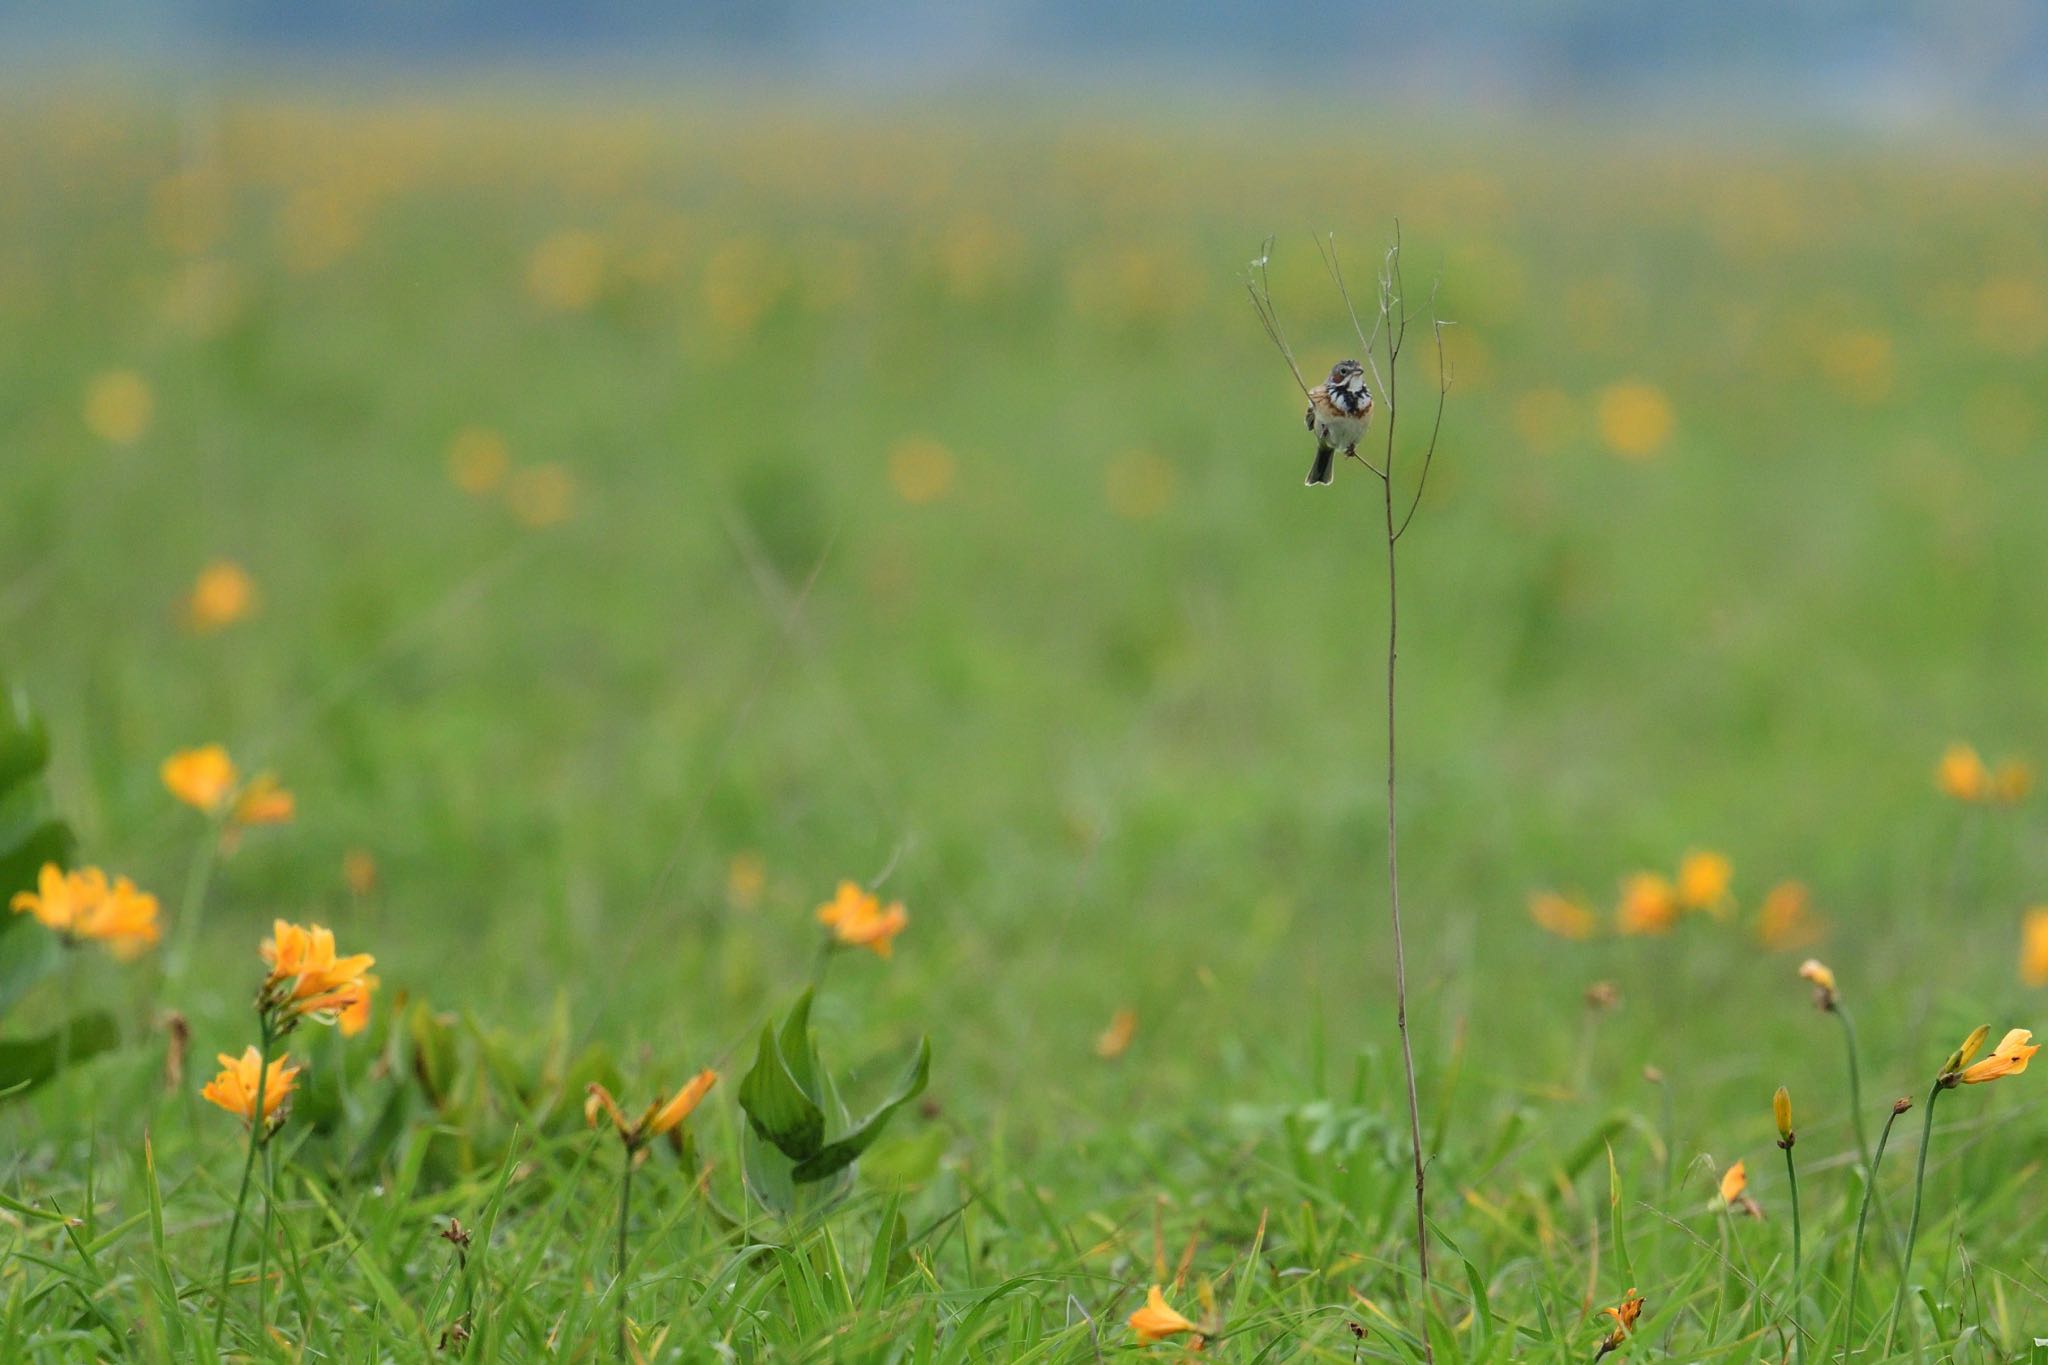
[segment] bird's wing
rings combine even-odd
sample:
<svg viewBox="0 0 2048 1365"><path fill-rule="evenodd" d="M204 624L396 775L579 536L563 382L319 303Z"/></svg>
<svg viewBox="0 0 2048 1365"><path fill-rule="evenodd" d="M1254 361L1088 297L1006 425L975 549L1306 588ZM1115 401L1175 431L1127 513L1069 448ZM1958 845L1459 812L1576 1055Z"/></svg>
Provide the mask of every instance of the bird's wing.
<svg viewBox="0 0 2048 1365"><path fill-rule="evenodd" d="M1320 384L1309 390L1310 403L1305 412L1305 427L1312 431L1315 426L1315 411L1318 403L1326 400L1326 387Z"/></svg>

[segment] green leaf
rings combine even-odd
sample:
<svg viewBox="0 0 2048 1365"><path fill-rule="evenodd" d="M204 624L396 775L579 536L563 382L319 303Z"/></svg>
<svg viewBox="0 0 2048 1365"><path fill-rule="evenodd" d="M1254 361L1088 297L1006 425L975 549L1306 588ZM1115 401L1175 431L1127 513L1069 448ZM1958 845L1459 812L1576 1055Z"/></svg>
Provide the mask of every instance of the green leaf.
<svg viewBox="0 0 2048 1365"><path fill-rule="evenodd" d="M822 1105L823 1101L819 1083L820 1065L809 1025L809 1019L814 993L813 988L806 988L792 1008L780 1032L778 1044L786 1066L799 1089L815 1104Z"/></svg>
<svg viewBox="0 0 2048 1365"><path fill-rule="evenodd" d="M827 1178L850 1165L878 1138L895 1112L923 1092L929 1081L930 1047L928 1038L920 1039L915 1056L889 1099L846 1135L824 1146L808 1157L800 1158L791 1176L799 1183L807 1183Z"/></svg>
<svg viewBox="0 0 2048 1365"><path fill-rule="evenodd" d="M457 1079L458 1059L454 1031L422 1000L416 1000L408 1012L407 1029L413 1044L413 1072L436 1109L446 1107Z"/></svg>
<svg viewBox="0 0 2048 1365"><path fill-rule="evenodd" d="M56 936L22 915L0 935L0 1014L4 1014L38 982L56 970L62 955Z"/></svg>
<svg viewBox="0 0 2048 1365"><path fill-rule="evenodd" d="M29 708L25 694L19 690L0 688L0 737L0 794L40 774L48 760L47 734L41 722Z"/></svg>
<svg viewBox="0 0 2048 1365"><path fill-rule="evenodd" d="M31 1038L0 1041L0 1088L10 1097L21 1094L48 1079L55 1072L59 1050L59 1031ZM61 1030L68 1035L68 1054L71 1064L110 1050L119 1043L119 1030L113 1016L104 1010L74 1015Z"/></svg>
<svg viewBox="0 0 2048 1365"><path fill-rule="evenodd" d="M795 1162L803 1162L818 1152L823 1141L825 1118L821 1108L798 1083L776 1039L772 1026L764 1026L754 1063L740 1084L739 1102L755 1132ZM791 1015L807 1014L808 993Z"/></svg>
<svg viewBox="0 0 2048 1365"><path fill-rule="evenodd" d="M62 820L40 819L26 822L14 829L0 830L0 914L6 914L6 922L0 922L0 934L21 918L10 911L6 903L15 893L35 888L41 867L48 863L69 864L74 842L71 830Z"/></svg>

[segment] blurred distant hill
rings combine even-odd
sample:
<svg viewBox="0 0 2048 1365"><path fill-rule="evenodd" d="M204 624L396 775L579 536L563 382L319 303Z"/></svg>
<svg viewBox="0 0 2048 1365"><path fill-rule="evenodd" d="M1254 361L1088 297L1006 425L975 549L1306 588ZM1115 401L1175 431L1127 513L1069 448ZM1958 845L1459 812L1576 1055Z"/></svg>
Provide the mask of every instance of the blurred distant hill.
<svg viewBox="0 0 2048 1365"><path fill-rule="evenodd" d="M2039 125L2048 110L2048 0L1716 0L1712 3L1646 3L1640 0L1471 0L1445 5L1288 0L1267 4L1091 0L221 0L0 0L0 60L17 69L56 61L109 60L150 65L328 63L381 71L420 66L508 65L660 75L684 70L883 91L982 87L986 83L1183 87L1192 98L1216 92L1215 81L1303 92L1347 87L1489 107L1614 102L1722 107L1731 119L1806 113L1853 121L1908 123L1955 118Z"/></svg>

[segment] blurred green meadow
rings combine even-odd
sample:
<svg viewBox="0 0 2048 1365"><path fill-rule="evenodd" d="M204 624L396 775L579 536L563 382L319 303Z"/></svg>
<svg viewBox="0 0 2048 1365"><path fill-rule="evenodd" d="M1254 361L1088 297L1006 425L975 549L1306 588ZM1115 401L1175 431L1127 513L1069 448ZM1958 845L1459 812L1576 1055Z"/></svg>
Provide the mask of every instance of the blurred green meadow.
<svg viewBox="0 0 2048 1365"><path fill-rule="evenodd" d="M276 916L329 924L382 978L371 1040L295 1039L344 1086L296 1164L320 1195L280 1193L295 1264L255 1358L418 1359L455 1313L434 1218L498 1212L472 1356L603 1358L613 1208L564 1058L586 1057L638 1097L708 1065L727 1077L694 1121L713 1194L737 1208L738 1075L819 954L813 909L848 877L909 908L893 957L843 953L817 1006L835 1063L934 1043L931 1090L872 1153L839 1232L741 1258L673 1174L647 1214L633 1310L646 1358L1092 1360L1156 1281L1193 1317L1201 1280L1217 1281L1222 1360L1413 1358L1404 1141L1384 905L1384 587L1377 487L1355 464L1310 491L1299 396L1245 301L1245 266L1271 235L1274 300L1311 378L1359 348L1314 244L1329 231L1362 295L1398 222L1413 304L1435 287L1454 387L1428 495L1402 550L1402 874L1447 1359L1590 1359L1625 1288L1651 1299L1633 1354L1781 1359L1783 1286L1726 1289L1731 1266L1782 1278L1784 1189L1768 1096L1785 1083L1800 1109L1811 1329L1834 1313L1856 1182L1839 1036L1794 975L1809 953L1833 966L1862 1033L1866 1111L1915 1094L1972 1025L2028 1026L2042 999L2021 973L2021 916L2048 896L2040 796L2000 808L1948 800L1933 775L1946 745L2047 760L2048 157L2040 148L1392 118L1362 125L1338 175L1301 123L777 102L308 94L16 97L0 155L0 669L48 722L51 796L92 860L159 894L171 940L203 825L158 780L172 751L214 741L295 793L295 820L249 833L213 872L198 957L175 993L98 953L18 1002L6 1031L33 1032L88 995L121 1014L124 1045L6 1107L8 1198L88 1217L98 1241L12 1211L0 1338L12 1359L179 1356L180 1310L207 1319L239 1130L190 1101L208 1057L249 1043L256 942ZM1917 1268L1933 1348L1991 1361L2044 1328L2041 1101L2025 1078L1943 1100ZM1692 849L1732 860L1731 905L1644 936L1615 931L1620 883ZM858 1259L899 1199L911 1238L868 1300L818 1287ZM1741 1157L1768 1217L1727 1261L1714 1172ZM254 605L218 630L193 628L194 580L222 560L247 573ZM1526 905L1545 890L1582 894L1599 927L1583 942L1543 931ZM493 1048L561 1091L526 1113L492 1089ZM163 1092L164 1010L193 1028L190 1083ZM1765 893L1796 879L1812 921L1760 935ZM1917 1111L1883 1171L1894 1220L1909 1194ZM143 1224L145 1128L164 1192L164 1251ZM1890 1304L1895 1266L1866 1260L1865 1319ZM1418 346L1403 390L1419 412L1434 360Z"/></svg>

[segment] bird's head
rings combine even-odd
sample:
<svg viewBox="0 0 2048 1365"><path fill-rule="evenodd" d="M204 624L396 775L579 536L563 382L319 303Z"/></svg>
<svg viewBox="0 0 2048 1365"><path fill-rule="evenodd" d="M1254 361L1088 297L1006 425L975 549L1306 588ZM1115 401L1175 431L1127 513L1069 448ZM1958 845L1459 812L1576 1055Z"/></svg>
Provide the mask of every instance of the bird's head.
<svg viewBox="0 0 2048 1365"><path fill-rule="evenodd" d="M1364 368L1356 359L1345 359L1332 366L1327 383L1328 390L1347 390L1356 394L1368 393Z"/></svg>

